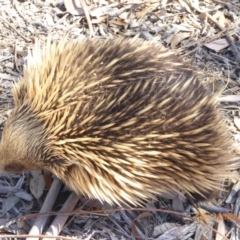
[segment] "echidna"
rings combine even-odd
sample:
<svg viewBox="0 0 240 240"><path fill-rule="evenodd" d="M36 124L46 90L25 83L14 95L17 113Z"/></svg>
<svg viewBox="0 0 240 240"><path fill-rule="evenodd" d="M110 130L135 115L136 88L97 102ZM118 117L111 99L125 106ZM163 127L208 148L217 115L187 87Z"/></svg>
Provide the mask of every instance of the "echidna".
<svg viewBox="0 0 240 240"><path fill-rule="evenodd" d="M231 139L227 127L217 106L217 96L211 93L204 85L200 75L177 59L174 54L162 49L159 45L141 40L120 38L115 40L63 40L58 43L48 41L42 49L38 47L29 55L28 63L23 76L13 89L13 94L15 106L4 128L0 148L1 170L7 172L20 172L32 169L48 169L74 191L91 198L97 198L111 204L115 203L138 204L159 194L183 190L190 196L209 197L213 191L217 190L229 171L235 169L238 165L231 154Z"/></svg>

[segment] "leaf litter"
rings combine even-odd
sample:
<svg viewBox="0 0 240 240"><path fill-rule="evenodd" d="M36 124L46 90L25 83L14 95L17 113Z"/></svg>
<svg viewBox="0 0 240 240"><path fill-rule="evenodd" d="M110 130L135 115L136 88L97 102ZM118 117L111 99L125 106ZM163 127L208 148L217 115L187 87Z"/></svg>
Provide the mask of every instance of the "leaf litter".
<svg viewBox="0 0 240 240"><path fill-rule="evenodd" d="M131 37L138 36L148 40L153 40L167 48L172 49L185 61L202 70L214 76L210 85L212 91L225 86L224 95L220 101L222 108L233 134L237 146L240 142L239 125L239 115L240 51L240 4L238 0L223 1L219 0L161 0L118 0L54 0L36 1L24 0L0 0L0 114L0 127L1 131L13 105L11 90L13 84L22 74L23 66L26 62L27 50L33 47L36 38L43 41L50 33L54 39L61 39L67 31L70 38L75 38L80 35L93 36L99 36L103 38L115 38L119 36ZM55 234L65 237L81 239L204 239L221 239L223 234L227 238L236 239L239 233L239 219L229 217L231 212L236 217L239 213L238 203L240 199L239 188L235 177L230 177L223 187L229 194L222 192L215 204L226 209L230 214L218 219L214 209L205 212L201 207L197 209L177 195L158 197L156 201L149 202L144 209L113 209L106 204L102 204L96 200L90 200L80 197L78 203L73 212L69 211L69 217ZM17 239L19 234L28 234L31 230L47 196L49 185L53 184L50 179L49 174L38 171L4 176L0 177L0 238L10 239L9 234L13 234L12 239ZM58 212L66 202L67 197L72 196L73 203L76 200L65 187L56 186L60 191L56 201L51 211ZM53 218L46 218L44 233L53 226ZM183 212L179 215L173 213L173 211ZM198 212L203 212L199 217Z"/></svg>

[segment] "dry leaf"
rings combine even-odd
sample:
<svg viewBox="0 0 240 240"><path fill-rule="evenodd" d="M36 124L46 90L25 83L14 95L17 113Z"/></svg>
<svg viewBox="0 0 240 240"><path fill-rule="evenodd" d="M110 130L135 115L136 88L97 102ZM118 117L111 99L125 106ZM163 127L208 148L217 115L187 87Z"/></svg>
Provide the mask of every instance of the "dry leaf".
<svg viewBox="0 0 240 240"><path fill-rule="evenodd" d="M159 5L159 3L155 3L153 4L152 4L148 6L147 6L139 12L136 13L136 18L139 18L137 19L144 17L147 13L151 12L156 9Z"/></svg>
<svg viewBox="0 0 240 240"><path fill-rule="evenodd" d="M156 239L159 240L166 240L166 239L170 240L183 239L188 239L185 237L189 236L188 237L192 235L195 231L196 229L197 223L194 223L190 224L186 224L182 226L177 227L173 227L173 228L165 232L160 236Z"/></svg>
<svg viewBox="0 0 240 240"><path fill-rule="evenodd" d="M36 199L39 199L42 195L45 188L45 184L44 177L41 171L31 171L32 175L32 178L30 180L30 190L33 195Z"/></svg>
<svg viewBox="0 0 240 240"><path fill-rule="evenodd" d="M184 210L183 202L177 197L173 199L172 202L172 206L173 210L179 212L183 212Z"/></svg>
<svg viewBox="0 0 240 240"><path fill-rule="evenodd" d="M12 85L13 80L14 81L18 80L16 79L18 78L11 75L3 73L0 73L0 79L8 80L12 81L12 82L8 83ZM8 87L10 86L5 86L4 84L4 87ZM2 84L1 86L3 86Z"/></svg>
<svg viewBox="0 0 240 240"><path fill-rule="evenodd" d="M104 229L109 235L111 240L118 240L119 238L115 235L117 234L113 233L110 229L107 228L104 228Z"/></svg>
<svg viewBox="0 0 240 240"><path fill-rule="evenodd" d="M84 15L84 12L81 5L79 0L64 0L64 4L67 10L67 11L73 15L79 16L80 15Z"/></svg>
<svg viewBox="0 0 240 240"><path fill-rule="evenodd" d="M110 14L113 10L112 7L107 6L101 7L93 9L88 13L93 17L99 18L99 17Z"/></svg>
<svg viewBox="0 0 240 240"><path fill-rule="evenodd" d="M209 216L210 213L206 210L200 207L198 208L197 209L198 215L199 213L201 217L202 216L208 218L209 218L210 214Z"/></svg>
<svg viewBox="0 0 240 240"><path fill-rule="evenodd" d="M21 199L25 200L26 201L31 201L33 198L31 195L25 192L16 192L15 195L16 196Z"/></svg>
<svg viewBox="0 0 240 240"><path fill-rule="evenodd" d="M99 17L96 19L92 19L91 22L93 24L98 24L102 22L109 17L106 15Z"/></svg>
<svg viewBox="0 0 240 240"><path fill-rule="evenodd" d="M132 21L131 22L129 26L130 28L134 28L139 27L139 22L135 19Z"/></svg>
<svg viewBox="0 0 240 240"><path fill-rule="evenodd" d="M215 239L216 240L222 240L226 233L226 227L222 216L220 215L222 214L218 214L219 221L218 222L217 233Z"/></svg>
<svg viewBox="0 0 240 240"><path fill-rule="evenodd" d="M172 24L172 27L177 30L176 33L181 32L179 31L184 32L194 32L194 30L191 25L190 25L186 23L184 24L179 25L177 24Z"/></svg>
<svg viewBox="0 0 240 240"><path fill-rule="evenodd" d="M184 39L188 38L191 34L189 33L179 33L175 35L172 39L171 44L171 48L174 49L175 49L176 46Z"/></svg>
<svg viewBox="0 0 240 240"><path fill-rule="evenodd" d="M153 215L149 212L144 212L142 213L135 218L134 221L138 220L142 218L149 217L153 217Z"/></svg>
<svg viewBox="0 0 240 240"><path fill-rule="evenodd" d="M123 20L120 19L118 20L113 19L109 21L109 24L114 24L115 25L127 27L128 25L128 23L127 23Z"/></svg>
<svg viewBox="0 0 240 240"><path fill-rule="evenodd" d="M54 21L52 16L50 14L46 14L45 18L46 17L47 24L50 26L54 25Z"/></svg>
<svg viewBox="0 0 240 240"><path fill-rule="evenodd" d="M28 225L25 220L18 220L16 223L18 228L22 229L26 229L27 230L28 229ZM19 217L23 215L21 214L20 214Z"/></svg>
<svg viewBox="0 0 240 240"><path fill-rule="evenodd" d="M235 126L239 129L237 130L240 130L240 118L239 118L235 116L234 117L234 122Z"/></svg>
<svg viewBox="0 0 240 240"><path fill-rule="evenodd" d="M126 12L123 12L118 16L119 18L124 20L129 19L129 13L125 11Z"/></svg>
<svg viewBox="0 0 240 240"><path fill-rule="evenodd" d="M138 232L138 230L133 220L131 226L131 227L133 234L135 238L135 239L139 240L143 240Z"/></svg>
<svg viewBox="0 0 240 240"><path fill-rule="evenodd" d="M216 40L215 40L209 43L203 45L210 49L214 50L214 51L218 52L223 49L229 46L229 45L228 41L224 38Z"/></svg>
<svg viewBox="0 0 240 240"><path fill-rule="evenodd" d="M235 197L238 193L238 192L240 189L240 182L238 182L234 184L226 200L224 201L227 203L232 203L230 204L234 203L236 198Z"/></svg>
<svg viewBox="0 0 240 240"><path fill-rule="evenodd" d="M155 237L175 227L181 226L179 225L181 224L173 223L166 222L164 223L159 225L155 227L154 226L153 236Z"/></svg>
<svg viewBox="0 0 240 240"><path fill-rule="evenodd" d="M177 197L178 195L178 193L173 191L170 192L172 193L162 193L160 196L167 199L172 199Z"/></svg>
<svg viewBox="0 0 240 240"><path fill-rule="evenodd" d="M17 196L13 195L12 195L8 197L7 198L4 202L2 208L2 213L4 214L6 213L16 205L20 200Z"/></svg>
<svg viewBox="0 0 240 240"><path fill-rule="evenodd" d="M221 15L219 16L219 20L218 21L220 25L221 26L225 26L225 17L223 13L221 11Z"/></svg>
<svg viewBox="0 0 240 240"><path fill-rule="evenodd" d="M206 15L207 17L206 13L202 12L204 13L200 13L199 15L199 19L202 21L206 20Z"/></svg>
<svg viewBox="0 0 240 240"><path fill-rule="evenodd" d="M182 0L178 0L182 7L188 12L192 14L193 14L191 10L191 9L186 2Z"/></svg>

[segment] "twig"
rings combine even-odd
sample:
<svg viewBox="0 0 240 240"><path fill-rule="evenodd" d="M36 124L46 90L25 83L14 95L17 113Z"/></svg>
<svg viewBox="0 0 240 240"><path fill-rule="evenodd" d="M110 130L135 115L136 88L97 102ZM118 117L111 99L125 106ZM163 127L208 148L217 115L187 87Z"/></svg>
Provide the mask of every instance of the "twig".
<svg viewBox="0 0 240 240"><path fill-rule="evenodd" d="M51 225L48 230L46 234L47 235L53 235L58 236L62 229L69 216L65 215L66 216L56 216L56 217ZM77 196L73 191L59 212L68 212L73 210L76 204L79 200L79 196ZM47 238L43 238L43 240L49 240L49 238L45 237Z"/></svg>
<svg viewBox="0 0 240 240"><path fill-rule="evenodd" d="M46 213L51 211L57 197L62 183L61 182L59 179L55 178L50 189L42 207L40 211L40 215L42 213ZM39 216L35 221L29 233L29 235L36 235L41 234L45 225L47 220L47 216ZM32 237L28 238L26 239L28 240L36 240L39 238L35 238Z"/></svg>
<svg viewBox="0 0 240 240"><path fill-rule="evenodd" d="M234 42L230 36L226 33L226 35L225 36L228 42L232 47L236 55L238 61L240 64L240 54L237 47L236 46ZM206 16L222 31L224 30L224 26L223 28L212 16L207 13L206 12Z"/></svg>
<svg viewBox="0 0 240 240"><path fill-rule="evenodd" d="M17 62L17 42L15 43L14 54L14 64L18 72L20 72Z"/></svg>
<svg viewBox="0 0 240 240"><path fill-rule="evenodd" d="M122 216L124 220L125 221L131 226L132 225L132 221L128 216L126 213L126 211L121 211L120 213ZM144 235L140 229L136 226L135 227L136 231L139 236L143 239L144 239Z"/></svg>
<svg viewBox="0 0 240 240"><path fill-rule="evenodd" d="M88 24L89 30L89 36L90 38L94 37L94 33L93 28L91 22L90 16L88 10L88 8L85 2L85 0L79 0L81 5L82 5L83 10L85 14L86 19Z"/></svg>
<svg viewBox="0 0 240 240"><path fill-rule="evenodd" d="M193 5L189 2L185 0L184 0L187 5L193 9L200 13L205 13L208 19L210 19L222 32L224 29L224 27L217 21L208 13L203 11L197 7ZM228 42L232 47L236 55L238 62L239 64L240 62L240 54L234 42L228 34L226 32L225 36Z"/></svg>
<svg viewBox="0 0 240 240"><path fill-rule="evenodd" d="M32 42L30 41L32 40L30 40L23 35L13 26L7 21L3 18L0 16L0 20L1 20L11 28L21 37L28 43Z"/></svg>
<svg viewBox="0 0 240 240"><path fill-rule="evenodd" d="M17 3L16 4L16 0L13 0L12 3L12 4L14 8L22 19L23 19L25 23L28 23L29 22L22 13L21 9L20 11L19 8L19 7Z"/></svg>
<svg viewBox="0 0 240 240"><path fill-rule="evenodd" d="M236 8L238 10L240 10L240 8L234 4L230 3L231 2L217 0L213 0L213 2L215 2L222 3L222 4L230 6Z"/></svg>
<svg viewBox="0 0 240 240"><path fill-rule="evenodd" d="M201 39L196 42L190 43L185 45L178 49L175 50L178 52L180 52L187 48L191 47L197 44L202 44L207 43L213 41L222 36L226 34L225 32L229 31L232 27L233 26L228 26L230 27L226 28L215 35L214 36L207 39L205 38L206 39ZM189 51L186 53L180 56L182 57L180 58L185 57L189 55L197 49L195 47L193 50Z"/></svg>
<svg viewBox="0 0 240 240"><path fill-rule="evenodd" d="M18 234L20 235L16 234L16 235L11 234L13 235L8 234L8 235L1 234L0 237L0 239L25 239L29 236L25 234ZM56 236L50 236L48 237L52 240L56 239L65 240L78 240L80 239L76 237L72 237ZM46 236L44 235L34 235L33 237L38 238L42 238Z"/></svg>
<svg viewBox="0 0 240 240"><path fill-rule="evenodd" d="M226 95L228 96L223 96L218 98L218 101L221 102L239 102L240 100L240 95Z"/></svg>

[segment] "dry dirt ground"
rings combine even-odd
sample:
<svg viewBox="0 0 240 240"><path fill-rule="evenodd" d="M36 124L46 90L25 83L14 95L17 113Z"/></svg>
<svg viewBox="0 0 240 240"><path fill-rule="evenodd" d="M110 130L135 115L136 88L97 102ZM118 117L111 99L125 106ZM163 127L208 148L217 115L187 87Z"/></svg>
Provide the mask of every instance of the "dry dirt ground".
<svg viewBox="0 0 240 240"><path fill-rule="evenodd" d="M90 37L99 36L103 38L115 38L119 36L131 37L138 36L147 40L153 40L174 51L185 61L189 62L197 68L212 74L211 85L213 89L219 86L227 85L221 100L221 105L233 134L237 146L240 140L239 130L240 126L239 110L240 92L239 84L240 80L240 0L144 0L64 0L38 0L32 1L26 0L0 0L0 123L1 129L13 106L11 91L12 84L22 75L23 66L26 62L27 51L33 47L36 39L45 40L49 34L55 39L61 39L67 32L70 38L76 38L80 35L85 35ZM238 176L237 172L225 183L224 188L229 192L221 194L207 211L200 207L197 209L177 196L171 199L163 198L148 203L144 209L135 209L127 210L117 209L81 198L75 208L75 213L68 213L69 217L66 223L62 223L59 229L52 221L56 215L49 216L43 231L33 232L40 234L46 232L50 226L56 230L53 235L59 235L63 239L151 239L193 239L197 240L212 239L240 239L239 232L239 204L240 200L239 185L234 176ZM47 173L37 172L29 172L25 174L1 176L0 181L0 238L11 239L25 238L35 224L35 220L46 198L52 179ZM63 186L52 209L53 213L58 211L70 194ZM183 212L180 216L172 212Z"/></svg>

